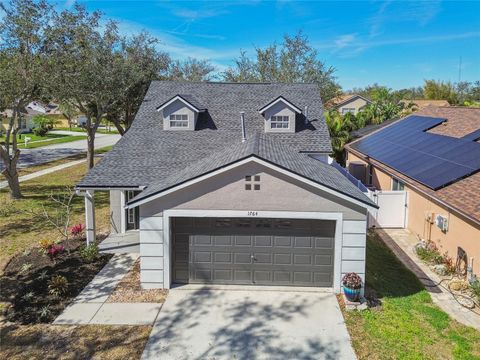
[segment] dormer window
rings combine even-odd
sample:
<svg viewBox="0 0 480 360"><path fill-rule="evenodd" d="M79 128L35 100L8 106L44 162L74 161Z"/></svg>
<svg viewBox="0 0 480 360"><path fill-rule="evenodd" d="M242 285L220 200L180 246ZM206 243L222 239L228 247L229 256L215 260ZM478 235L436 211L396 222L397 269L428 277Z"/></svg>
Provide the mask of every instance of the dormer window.
<svg viewBox="0 0 480 360"><path fill-rule="evenodd" d="M207 111L205 107L201 106L197 99L191 95L180 95L180 94L171 98L157 108L157 109L163 116L163 130L187 130L194 131L195 129L199 114Z"/></svg>
<svg viewBox="0 0 480 360"><path fill-rule="evenodd" d="M271 116L271 120L270 118L271 124L271 128L274 129L288 129L289 127L289 121L290 117L288 116L282 115L278 115L276 116Z"/></svg>
<svg viewBox="0 0 480 360"><path fill-rule="evenodd" d="M188 115L189 114L171 114L169 118L170 118L170 128L187 128L189 124Z"/></svg>
<svg viewBox="0 0 480 360"><path fill-rule="evenodd" d="M265 132L295 132L296 119L296 115L302 113L301 109L296 106L280 95L258 111L264 116L265 122Z"/></svg>

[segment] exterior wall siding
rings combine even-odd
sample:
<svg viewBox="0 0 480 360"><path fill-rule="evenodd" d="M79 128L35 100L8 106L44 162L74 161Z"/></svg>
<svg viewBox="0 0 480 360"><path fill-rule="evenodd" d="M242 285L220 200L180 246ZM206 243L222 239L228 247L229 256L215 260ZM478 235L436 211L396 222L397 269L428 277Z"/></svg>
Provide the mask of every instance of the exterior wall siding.
<svg viewBox="0 0 480 360"><path fill-rule="evenodd" d="M121 202L122 190L110 190L110 218L111 232L116 234L122 232L122 223L121 225L122 217L122 212L125 209L122 209Z"/></svg>
<svg viewBox="0 0 480 360"><path fill-rule="evenodd" d="M162 288L171 285L164 283L165 273L165 257L170 256L171 247L163 236L165 227L163 213L167 210L186 210L221 211L225 210L250 211L275 211L311 213L340 213L342 219L339 233L345 241L340 247L335 250L341 262L339 269L339 274L355 270L364 279L365 273L366 213L365 209L329 194L297 182L283 174L274 172L258 164L249 164L239 167L226 174L219 175L213 179L206 180L179 191L140 206L140 226L141 280L143 288ZM260 174L261 189L257 191L251 191L245 190L245 175Z"/></svg>
<svg viewBox="0 0 480 360"><path fill-rule="evenodd" d="M296 128L296 113L289 107L282 102L279 102L274 105L265 111L264 115L265 119L265 132L283 132L294 133ZM289 116L289 129L271 129L271 117L276 115L280 115Z"/></svg>
<svg viewBox="0 0 480 360"><path fill-rule="evenodd" d="M367 103L364 99L360 98L358 98L354 100L343 105L337 109L340 113L341 114L342 114L343 109L349 109L354 108L355 110L354 114L356 115L363 107L367 105Z"/></svg>

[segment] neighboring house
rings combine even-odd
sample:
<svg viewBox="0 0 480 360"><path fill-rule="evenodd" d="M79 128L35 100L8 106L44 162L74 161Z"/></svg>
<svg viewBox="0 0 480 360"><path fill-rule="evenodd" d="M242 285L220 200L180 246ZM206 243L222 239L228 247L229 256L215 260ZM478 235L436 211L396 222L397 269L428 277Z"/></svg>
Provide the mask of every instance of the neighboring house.
<svg viewBox="0 0 480 360"><path fill-rule="evenodd" d="M368 99L358 94L348 94L346 95L342 95L335 98L329 101L325 106L330 109L335 109L339 111L339 113L343 115L347 113L352 113L356 115L363 108L372 102Z"/></svg>
<svg viewBox="0 0 480 360"><path fill-rule="evenodd" d="M385 202L385 208L394 213L398 210L406 212L405 227L422 239L434 241L442 253L447 252L455 261L464 251L467 255L460 258L464 261L473 262L473 272L480 276L480 109L460 107L427 107L347 145L347 165L351 173L367 185L384 192L393 199L391 191L406 191L406 203L403 209L396 209L393 203Z"/></svg>
<svg viewBox="0 0 480 360"><path fill-rule="evenodd" d="M53 116L57 117L60 123L59 126L64 126L65 119L62 119L62 115L58 108L58 105L52 103L48 104L45 104L39 101L32 101L25 107L25 111L23 113L23 117L20 122L19 132L30 132L35 126L32 120L34 116L39 115ZM9 119L12 115L12 110L8 109L1 113L0 114L0 130L6 131L9 124Z"/></svg>
<svg viewBox="0 0 480 360"><path fill-rule="evenodd" d="M427 107L433 106L438 107L446 107L450 106L449 102L446 100L438 100L418 99L410 100L405 99L399 101L406 106L410 104L415 104L412 108L413 111L421 110Z"/></svg>
<svg viewBox="0 0 480 360"><path fill-rule="evenodd" d="M144 288L170 288L172 283L198 283L309 286L328 287L340 291L341 274L354 271L365 277L366 211L377 206L337 170L326 163L331 147L328 130L322 114L322 104L316 85L302 84L259 84L160 82L152 83L130 129L119 142L77 185L78 193L85 195L87 239L94 239L93 190L110 191L112 232L128 233L139 229L141 264L141 282Z"/></svg>

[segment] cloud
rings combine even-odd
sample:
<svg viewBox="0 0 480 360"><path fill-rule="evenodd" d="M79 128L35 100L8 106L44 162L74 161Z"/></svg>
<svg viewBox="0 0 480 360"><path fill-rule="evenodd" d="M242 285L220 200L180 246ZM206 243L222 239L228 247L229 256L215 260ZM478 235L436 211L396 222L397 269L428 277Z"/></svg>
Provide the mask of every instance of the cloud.
<svg viewBox="0 0 480 360"><path fill-rule="evenodd" d="M378 9L371 17L367 18L367 26L369 29L369 37L374 38L382 34L385 26L393 22L413 22L418 24L421 26L425 26L433 20L441 10L441 2L437 0L425 1L410 1L394 2L390 0L388 1L382 2Z"/></svg>
<svg viewBox="0 0 480 360"><path fill-rule="evenodd" d="M176 9L172 11L173 15L181 18L194 20L215 17L227 14L230 12L223 8L214 8L212 9L202 9L198 10L184 9Z"/></svg>
<svg viewBox="0 0 480 360"><path fill-rule="evenodd" d="M401 45L406 44L425 44L443 42L453 41L476 38L480 39L480 32L466 32L464 33L428 36L422 37L412 37L376 40L371 40L368 36L363 38L363 39L356 34L346 34L339 36L332 41L314 44L317 49L328 49L342 57L352 57L368 49L377 47Z"/></svg>

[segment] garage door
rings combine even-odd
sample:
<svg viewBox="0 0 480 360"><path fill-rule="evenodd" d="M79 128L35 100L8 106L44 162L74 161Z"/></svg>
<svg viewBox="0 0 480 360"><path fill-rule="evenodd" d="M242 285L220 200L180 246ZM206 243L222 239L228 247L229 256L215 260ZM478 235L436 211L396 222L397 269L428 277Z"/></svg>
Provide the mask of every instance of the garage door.
<svg viewBox="0 0 480 360"><path fill-rule="evenodd" d="M334 242L335 222L318 220L227 218L173 218L172 223L173 249L173 282L181 283L240 284L310 286L332 286L333 280Z"/></svg>

